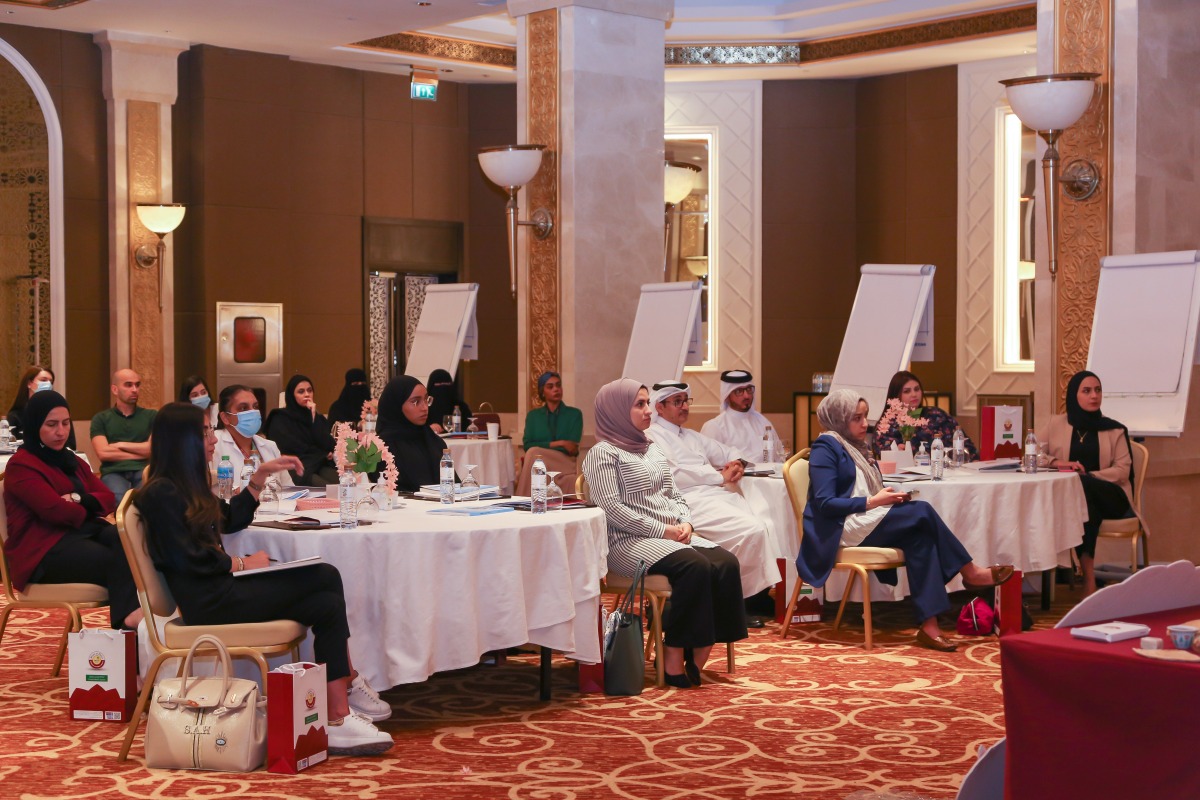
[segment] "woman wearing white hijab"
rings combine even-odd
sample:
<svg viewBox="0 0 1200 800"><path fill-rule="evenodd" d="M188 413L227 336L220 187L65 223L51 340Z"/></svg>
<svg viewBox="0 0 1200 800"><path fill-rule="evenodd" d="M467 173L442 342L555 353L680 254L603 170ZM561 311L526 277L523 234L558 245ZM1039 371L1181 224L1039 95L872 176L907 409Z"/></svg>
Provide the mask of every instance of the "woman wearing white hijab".
<svg viewBox="0 0 1200 800"><path fill-rule="evenodd" d="M649 566L648 573L666 576L672 587L671 613L664 618L664 671L667 684L684 689L700 685L700 673L715 642L737 641L747 637L739 565L735 555L693 534L688 506L674 485L669 465L658 447L644 435L651 423L652 412L646 387L631 379L621 379L602 386L595 399L596 442L583 463L592 502L606 513L609 543L608 566L616 574L632 577L642 560Z"/></svg>
<svg viewBox="0 0 1200 800"><path fill-rule="evenodd" d="M945 638L938 625L938 616L951 608L944 585L959 573L968 588L976 589L1003 583L1013 575L1013 566L980 567L972 562L969 554L929 504L911 500L908 494L882 485L882 477L866 446L868 403L854 391L843 389L830 393L817 409L818 420L826 429L811 446L809 499L804 512L804 535L796 566L801 577L813 586L822 586L831 572L840 546L888 547L903 550L912 600L919 623L917 642L925 647L947 653L957 648ZM877 571L880 581L895 586L895 571Z"/></svg>

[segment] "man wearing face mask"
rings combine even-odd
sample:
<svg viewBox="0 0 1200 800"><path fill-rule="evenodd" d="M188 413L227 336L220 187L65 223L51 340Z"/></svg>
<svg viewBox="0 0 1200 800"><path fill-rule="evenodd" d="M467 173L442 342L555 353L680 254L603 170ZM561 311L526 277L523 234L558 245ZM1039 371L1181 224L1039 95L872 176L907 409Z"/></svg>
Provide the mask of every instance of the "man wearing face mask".
<svg viewBox="0 0 1200 800"><path fill-rule="evenodd" d="M234 476L240 476L246 461L257 457L261 463L280 458L280 451L274 442L258 434L262 425L262 418L257 398L248 386L234 384L224 388L219 394L216 437L217 442L214 454L214 463L219 464L224 456L228 456L232 464ZM294 483L288 471L275 474L282 487L292 487Z"/></svg>

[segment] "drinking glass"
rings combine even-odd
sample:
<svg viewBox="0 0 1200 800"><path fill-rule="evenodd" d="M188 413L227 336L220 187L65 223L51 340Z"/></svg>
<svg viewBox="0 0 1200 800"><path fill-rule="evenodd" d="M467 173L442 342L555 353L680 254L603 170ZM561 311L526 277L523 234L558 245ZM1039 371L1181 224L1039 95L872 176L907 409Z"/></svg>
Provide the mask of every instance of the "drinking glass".
<svg viewBox="0 0 1200 800"><path fill-rule="evenodd" d="M1039 468L1046 468L1049 466L1050 458L1047 450L1048 442L1042 441L1038 443L1037 450L1037 463Z"/></svg>
<svg viewBox="0 0 1200 800"><path fill-rule="evenodd" d="M263 514L276 514L280 512L280 497L282 488L277 477L271 475L265 483L264 487L259 496L259 504L257 512Z"/></svg>
<svg viewBox="0 0 1200 800"><path fill-rule="evenodd" d="M442 422L443 432L446 433L453 433L453 419L452 415L445 415Z"/></svg>
<svg viewBox="0 0 1200 800"><path fill-rule="evenodd" d="M478 499L480 494L480 486L472 471L479 465L467 464L462 466L466 471L466 475L461 483L462 497L463 500L469 500Z"/></svg>
<svg viewBox="0 0 1200 800"><path fill-rule="evenodd" d="M547 479L547 488L546 499L547 511L563 510L564 494L562 490L556 483L556 477L562 472L558 471L547 471L546 475Z"/></svg>
<svg viewBox="0 0 1200 800"><path fill-rule="evenodd" d="M475 435L479 433L479 429L476 423L477 417L470 417L468 426L466 430L468 434Z"/></svg>

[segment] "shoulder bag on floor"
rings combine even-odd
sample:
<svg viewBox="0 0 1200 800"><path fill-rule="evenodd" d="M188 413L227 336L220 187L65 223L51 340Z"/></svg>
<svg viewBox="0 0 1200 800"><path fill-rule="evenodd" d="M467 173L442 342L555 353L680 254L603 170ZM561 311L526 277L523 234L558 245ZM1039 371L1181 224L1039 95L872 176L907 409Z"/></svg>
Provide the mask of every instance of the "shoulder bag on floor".
<svg viewBox="0 0 1200 800"><path fill-rule="evenodd" d="M230 656L223 643L215 636L198 637L187 654L180 677L164 679L156 685L150 705L145 748L147 766L154 768L211 770L233 772L248 772L259 768L265 761L267 725L265 697L260 697L258 684L251 680L231 678ZM222 673L218 676L196 677L191 676L192 659L198 648L215 648L220 659Z"/></svg>
<svg viewBox="0 0 1200 800"><path fill-rule="evenodd" d="M604 686L606 694L627 696L640 695L643 687L645 670L643 640L643 622L640 612L644 605L644 585L646 566L642 560L620 607L613 612L608 621L603 657L604 663Z"/></svg>

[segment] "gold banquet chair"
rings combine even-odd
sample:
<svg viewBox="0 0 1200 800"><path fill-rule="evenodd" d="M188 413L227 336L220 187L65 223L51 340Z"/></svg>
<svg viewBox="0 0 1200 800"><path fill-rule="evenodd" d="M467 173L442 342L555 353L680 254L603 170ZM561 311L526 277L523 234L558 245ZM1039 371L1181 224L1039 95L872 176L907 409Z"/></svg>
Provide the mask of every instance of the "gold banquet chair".
<svg viewBox="0 0 1200 800"><path fill-rule="evenodd" d="M100 608L108 604L108 595L105 586L83 583L47 584L27 584L23 591L17 591L12 584L3 547L7 539L6 513L3 501L4 472L0 472L0 571L6 603L0 614L0 642L3 637L11 611L19 609L66 609L69 616L61 636L52 676L59 677L66 650L69 634L83 629L81 610Z"/></svg>
<svg viewBox="0 0 1200 800"><path fill-rule="evenodd" d="M834 568L849 570L850 577L845 587L834 625L835 630L839 629L846 604L857 579L861 578L863 599L865 636L865 649L872 650L872 614L870 594L869 572L877 570L903 568L905 564L903 552L896 548L854 547L839 547ZM808 498L809 482L809 464L806 452L790 457L784 465L783 475L795 517L800 540L804 537L803 514ZM798 577L785 614L781 636L786 639L803 582Z"/></svg>
<svg viewBox="0 0 1200 800"><path fill-rule="evenodd" d="M1148 533L1142 523L1141 510L1142 491L1147 472L1149 460L1149 452L1147 447L1140 443L1131 441L1134 472L1133 499L1132 506L1137 516L1128 518L1102 521L1099 530L1099 537L1113 539L1129 539L1131 547L1130 555L1131 571L1138 571L1138 546L1140 540L1143 566L1149 566L1148 545Z"/></svg>
<svg viewBox="0 0 1200 800"><path fill-rule="evenodd" d="M671 585L665 576L647 574L645 580L645 594L651 605L652 615L649 635L646 641L644 658L648 660L653 653L655 659L656 685L660 688L665 687L664 635L662 628L662 620L666 602L671 598ZM632 579L610 572L601 580L601 594L618 594L618 605L622 596L632 589ZM592 505L585 476L581 471L576 480L576 496L588 505ZM735 671L735 652L734 643L730 642L727 646L727 672L731 674Z"/></svg>
<svg viewBox="0 0 1200 800"><path fill-rule="evenodd" d="M177 605L162 576L155 568L146 545L144 525L139 511L132 503L135 492L127 492L117 511L117 524L122 544L132 572L152 649L157 654L148 671L118 757L119 762L126 760L162 664L170 658L185 658L194 640L206 635L215 636L226 645L231 657L251 658L258 664L261 674L263 691L266 687L268 670L265 657L290 653L293 661L299 661L298 648L307 633L306 626L291 620L276 620L267 622L215 625L187 625L178 617L167 620L161 639L153 616L169 617L176 612Z"/></svg>

